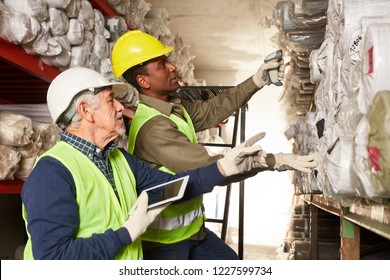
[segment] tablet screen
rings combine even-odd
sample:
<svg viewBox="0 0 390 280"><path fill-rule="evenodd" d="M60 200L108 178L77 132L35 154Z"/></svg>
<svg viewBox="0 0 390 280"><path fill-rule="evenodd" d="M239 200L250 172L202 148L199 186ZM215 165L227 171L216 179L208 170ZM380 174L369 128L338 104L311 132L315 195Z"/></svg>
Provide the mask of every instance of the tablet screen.
<svg viewBox="0 0 390 280"><path fill-rule="evenodd" d="M149 204L148 208L152 208L166 203L175 201L181 199L183 196L189 179L189 175L173 180L159 185L151 188L147 189L149 200Z"/></svg>

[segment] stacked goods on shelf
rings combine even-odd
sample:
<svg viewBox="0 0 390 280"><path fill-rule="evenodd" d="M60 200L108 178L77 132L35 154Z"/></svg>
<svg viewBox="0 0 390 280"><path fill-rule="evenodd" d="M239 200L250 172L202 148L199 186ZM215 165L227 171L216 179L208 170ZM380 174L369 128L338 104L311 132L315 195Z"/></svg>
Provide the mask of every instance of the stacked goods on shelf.
<svg viewBox="0 0 390 280"><path fill-rule="evenodd" d="M327 24L322 43L315 49L308 52L310 75L310 81L316 84L310 113L303 117L299 117L286 134L295 140L294 152L305 153L314 151L319 154L319 165L309 180L300 180L300 193L311 193L319 190L326 196L338 199L345 207L364 197L377 202L387 201L390 196L390 185L388 160L390 137L390 132L388 127L389 111L390 69L387 62L388 58L387 48L390 29L390 7L387 0L363 0L329 0L326 12ZM307 48L307 42L292 45L286 38L284 44L290 53ZM301 1L288 1L294 5Z"/></svg>
<svg viewBox="0 0 390 280"><path fill-rule="evenodd" d="M0 110L0 180L12 179L17 178L23 180L25 180L31 171L37 157L52 147L59 138L59 131L57 127L49 123L42 123L34 121L30 118L19 114Z"/></svg>
<svg viewBox="0 0 390 280"><path fill-rule="evenodd" d="M166 44L174 47L174 51L170 54L170 58L178 67L177 71L183 81L189 85L196 85L196 80L193 73L194 65L190 62L194 58L189 51L189 47L185 45L181 37L172 33L168 27L169 21L169 16L165 9L155 9L143 0L110 0L106 2L118 13L118 16L104 16L100 10L94 8L88 0L68 0L64 1L52 0L26 0L18 1L4 0L0 5L0 37L24 49L27 53L40 58L45 64L56 67L61 70L78 66L91 68L105 75L110 80L116 80L112 71L110 56L112 48L116 40L128 30L139 29L156 37ZM124 97L125 101L134 103L136 91L130 86L128 96Z"/></svg>
<svg viewBox="0 0 390 280"><path fill-rule="evenodd" d="M174 34L168 29L169 15L165 9L154 9L143 0L108 0L107 3L117 12L119 16L104 16L102 12L92 6L93 1L81 0L27 0L17 1L5 0L0 3L0 37L22 48L30 55L37 57L46 64L62 70L79 66L91 68L103 74L110 80L118 80L125 82L122 78L116 79L112 71L110 56L113 45L119 37L130 29L140 29L155 36L167 45L173 46L174 50L170 55L170 59L178 66L177 70L183 81L190 85L197 84L193 74L194 68L189 50L179 35ZM18 178L24 180L29 173L35 158L49 147L43 147L30 154L22 151L28 146L41 145L42 133L39 123L43 122L47 127L45 131L57 139L58 131L51 125L46 124L51 122L46 104L10 104L9 106L3 105L0 109L3 117L1 125L3 129L0 143L2 172L0 180ZM137 91L130 85L128 92L117 98L126 106L134 106L137 99ZM6 135L13 136L18 133L26 133L31 130L31 135L24 135L26 143L18 144L15 139L9 141L5 139ZM18 131L18 125L13 126L14 123L22 123L21 118L27 127ZM32 122L27 113L33 113L32 117L39 120ZM126 143L127 139L119 139L119 145ZM38 109L40 114L35 114Z"/></svg>
<svg viewBox="0 0 390 280"><path fill-rule="evenodd" d="M283 243L282 249L285 257L278 257L281 259L297 260L310 259L310 209L309 205L305 204L299 204L292 206L291 220L289 226L286 237Z"/></svg>
<svg viewBox="0 0 390 280"><path fill-rule="evenodd" d="M314 85L310 80L310 67L309 62L310 52L318 48L321 44L325 33L326 21L326 12L328 0L318 1L312 1L290 0L288 1L281 1L276 4L273 17L274 23L278 30L273 39L284 51L284 55L291 58L289 62L290 66L287 69L285 77L285 89L282 98L283 105L286 112L286 118L289 120L297 120L300 116L304 116L310 109L310 107Z"/></svg>
<svg viewBox="0 0 390 280"><path fill-rule="evenodd" d="M339 225L339 221L337 217L320 209L318 209L312 214L310 205L306 204L297 204L292 206L292 212L288 232L283 244L284 259L293 260L307 260L311 259L328 260L333 260L340 259L339 248L340 248ZM311 224L314 218L318 222L315 224ZM312 240L316 240L315 245ZM310 246L316 246L315 249Z"/></svg>
<svg viewBox="0 0 390 280"><path fill-rule="evenodd" d="M173 62L177 67L177 72L181 79L189 86L197 85L198 83L194 76L194 71L195 67L191 61L195 58L190 53L189 47L184 43L182 38L179 34L175 34L170 30L169 25L170 20L168 11L162 8L155 8L145 1L143 0L108 0L107 3L111 5L116 12L124 18L129 28L133 30L137 29L152 35L161 41L165 45L173 46L174 50L169 55L169 60Z"/></svg>
<svg viewBox="0 0 390 280"><path fill-rule="evenodd" d="M311 78L311 68L310 55L312 51L318 49L321 45L324 39L327 22L327 18L326 14L328 6L328 0L319 1L308 0L304 1L300 0L291 0L287 1L281 1L276 4L273 15L274 23L278 30L274 37L275 42L283 49L285 57L290 57L289 66L286 70L284 86L284 92L281 98L282 106L285 112L286 121L292 126L285 132L286 138L295 140L294 147L294 152L305 155L316 151L316 144L318 140L317 131L314 123L315 116L309 114L312 104L313 94L318 81L318 70L316 73L316 80ZM294 172L294 177L293 182L296 194L313 193L319 193L323 192L317 186L315 178L315 174L309 175L298 172Z"/></svg>

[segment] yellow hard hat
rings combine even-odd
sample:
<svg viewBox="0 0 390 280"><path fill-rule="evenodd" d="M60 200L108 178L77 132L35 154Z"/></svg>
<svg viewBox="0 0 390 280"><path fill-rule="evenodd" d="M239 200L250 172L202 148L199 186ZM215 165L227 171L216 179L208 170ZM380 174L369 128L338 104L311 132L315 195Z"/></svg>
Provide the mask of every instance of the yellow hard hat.
<svg viewBox="0 0 390 280"><path fill-rule="evenodd" d="M143 63L154 58L167 54L173 50L173 47L168 46L164 46L159 40L152 36L139 30L132 30L134 31L129 31L122 35L116 42L113 48L112 55L112 66L114 74L117 78L119 77L126 71L132 67Z"/></svg>

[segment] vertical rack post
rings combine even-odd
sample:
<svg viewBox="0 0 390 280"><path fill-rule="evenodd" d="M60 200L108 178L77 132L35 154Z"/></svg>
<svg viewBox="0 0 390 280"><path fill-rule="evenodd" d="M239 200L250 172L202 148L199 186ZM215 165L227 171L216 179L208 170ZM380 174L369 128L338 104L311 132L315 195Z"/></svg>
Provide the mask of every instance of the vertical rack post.
<svg viewBox="0 0 390 280"><path fill-rule="evenodd" d="M244 235L244 198L245 194L244 189L244 181L240 181L239 184L239 218L238 239L238 255L241 260L243 260L244 252L244 243L243 239ZM241 107L240 112L240 143L244 142L245 140L245 119L246 105L245 105Z"/></svg>

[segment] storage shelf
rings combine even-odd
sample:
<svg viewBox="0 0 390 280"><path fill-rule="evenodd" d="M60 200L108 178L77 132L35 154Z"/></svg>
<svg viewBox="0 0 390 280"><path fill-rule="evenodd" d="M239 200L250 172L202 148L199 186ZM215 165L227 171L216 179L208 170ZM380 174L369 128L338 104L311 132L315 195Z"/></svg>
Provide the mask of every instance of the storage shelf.
<svg viewBox="0 0 390 280"><path fill-rule="evenodd" d="M340 202L334 199L322 196L323 195L305 195L304 199L307 203L312 204L326 211L344 218L355 224L367 229L387 239L390 239L390 203L385 203L381 204L373 202L368 203L364 201L360 203L354 203L349 207L343 207Z"/></svg>
<svg viewBox="0 0 390 280"><path fill-rule="evenodd" d="M24 183L25 182L19 179L14 179L16 180L0 180L0 194L20 194L21 192L22 187Z"/></svg>
<svg viewBox="0 0 390 280"><path fill-rule="evenodd" d="M20 47L12 43L0 38L0 60L2 60L12 67L20 69L31 75L49 83L58 75L62 72L62 71L55 67L47 65L41 61L38 57L29 54ZM0 180L0 194L20 194L24 181L17 179L13 180ZM111 6L109 6L105 0L90 0L93 7L101 11L104 16L116 16L118 15ZM9 97L6 98L0 94L0 102L6 103L10 103ZM46 93L46 90L42 92Z"/></svg>
<svg viewBox="0 0 390 280"><path fill-rule="evenodd" d="M49 82L53 80L61 71L55 67L49 66L44 63L37 57L28 54L21 48L1 38L0 39L0 59L2 59L14 66L20 68L29 73L45 81Z"/></svg>

